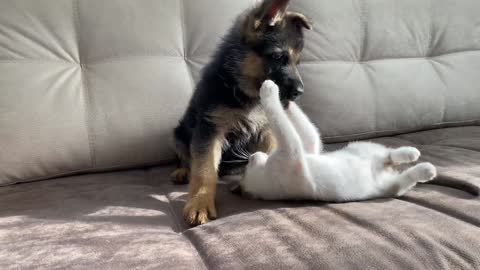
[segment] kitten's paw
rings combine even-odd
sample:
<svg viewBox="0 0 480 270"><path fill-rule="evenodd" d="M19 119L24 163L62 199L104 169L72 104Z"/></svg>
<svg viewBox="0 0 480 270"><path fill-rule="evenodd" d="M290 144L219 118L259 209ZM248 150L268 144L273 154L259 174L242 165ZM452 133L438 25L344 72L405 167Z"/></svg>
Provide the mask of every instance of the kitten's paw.
<svg viewBox="0 0 480 270"><path fill-rule="evenodd" d="M416 171L418 179L418 182L423 183L424 183L428 182L432 180L437 176L437 172L436 168L433 164L426 162L425 163L421 163L415 166Z"/></svg>
<svg viewBox="0 0 480 270"><path fill-rule="evenodd" d="M392 151L390 155L391 159L394 164L400 164L411 163L417 161L420 157L421 153L420 152L417 148L413 147L407 147L401 147L396 149Z"/></svg>
<svg viewBox="0 0 480 270"><path fill-rule="evenodd" d="M266 100L274 98L279 99L279 87L274 82L270 80L266 80L262 85L261 89L260 90L260 97L262 100Z"/></svg>

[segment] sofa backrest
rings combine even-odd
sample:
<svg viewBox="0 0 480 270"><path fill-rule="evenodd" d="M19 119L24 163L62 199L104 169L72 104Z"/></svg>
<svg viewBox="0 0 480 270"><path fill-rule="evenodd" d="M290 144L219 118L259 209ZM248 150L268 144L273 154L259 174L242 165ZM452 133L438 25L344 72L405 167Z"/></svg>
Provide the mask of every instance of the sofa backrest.
<svg viewBox="0 0 480 270"><path fill-rule="evenodd" d="M170 142L171 131L181 116L203 67L223 34L242 10L254 4L256 0L144 0L140 1L120 0L17 0L0 2L0 185L42 179L69 174L142 166L171 161L175 156ZM314 30L307 33L307 44L301 69L307 92L301 103L330 142L373 137L447 125L478 124L480 117L480 19L480 0L294 0L291 7L310 16L314 22Z"/></svg>
<svg viewBox="0 0 480 270"><path fill-rule="evenodd" d="M302 104L323 132L326 140L330 142L338 142L404 133L417 130L458 125L480 124L480 1L476 0L319 0L304 1L298 0L295 7L313 17L315 22L315 31L310 34L302 70L307 90Z"/></svg>

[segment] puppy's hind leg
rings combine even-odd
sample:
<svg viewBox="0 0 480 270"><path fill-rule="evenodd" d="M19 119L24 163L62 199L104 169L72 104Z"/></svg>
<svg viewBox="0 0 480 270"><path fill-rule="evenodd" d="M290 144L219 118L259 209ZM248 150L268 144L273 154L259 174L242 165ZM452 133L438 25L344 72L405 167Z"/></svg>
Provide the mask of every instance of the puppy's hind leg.
<svg viewBox="0 0 480 270"><path fill-rule="evenodd" d="M181 127L177 127L174 134L175 140L174 145L175 143L175 150L178 159L177 168L170 174L171 180L174 184L186 184L189 182L190 166L190 156L189 145L185 142L180 139L183 136Z"/></svg>
<svg viewBox="0 0 480 270"><path fill-rule="evenodd" d="M188 184L189 180L189 178L190 170L188 166L185 165L184 166L182 161L179 161L179 165L178 166L170 175L173 184L180 185Z"/></svg>

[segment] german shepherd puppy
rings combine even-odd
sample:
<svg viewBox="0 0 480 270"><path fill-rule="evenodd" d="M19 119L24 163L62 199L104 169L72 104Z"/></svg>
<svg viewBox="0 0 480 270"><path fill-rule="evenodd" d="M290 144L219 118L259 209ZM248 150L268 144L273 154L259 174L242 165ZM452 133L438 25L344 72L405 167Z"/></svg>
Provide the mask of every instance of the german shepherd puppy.
<svg viewBox="0 0 480 270"><path fill-rule="evenodd" d="M184 218L189 225L203 224L216 217L215 197L218 174L226 174L235 168L229 165L238 163L245 166L248 161L248 153L259 151L270 153L275 147L275 141L259 102L259 90L263 82L268 79L273 80L280 88L280 97L285 105L299 97L305 90L297 68L304 45L303 28L312 29L311 23L303 14L286 11L290 0L265 0L259 5L239 16L236 22L224 38L210 63L206 66L185 114L174 132L176 150L179 160L179 168L171 174L175 183L189 183L189 198L184 210Z"/></svg>

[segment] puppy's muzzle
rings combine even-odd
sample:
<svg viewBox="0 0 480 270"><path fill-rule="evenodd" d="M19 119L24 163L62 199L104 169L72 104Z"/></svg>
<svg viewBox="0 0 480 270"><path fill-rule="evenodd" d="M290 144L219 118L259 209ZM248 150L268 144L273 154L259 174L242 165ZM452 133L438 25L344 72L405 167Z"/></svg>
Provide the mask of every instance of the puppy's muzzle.
<svg viewBox="0 0 480 270"><path fill-rule="evenodd" d="M298 84L293 86L290 91L288 99L292 101L294 101L298 99L302 94L303 96L304 91L304 87L302 83L298 83Z"/></svg>

